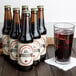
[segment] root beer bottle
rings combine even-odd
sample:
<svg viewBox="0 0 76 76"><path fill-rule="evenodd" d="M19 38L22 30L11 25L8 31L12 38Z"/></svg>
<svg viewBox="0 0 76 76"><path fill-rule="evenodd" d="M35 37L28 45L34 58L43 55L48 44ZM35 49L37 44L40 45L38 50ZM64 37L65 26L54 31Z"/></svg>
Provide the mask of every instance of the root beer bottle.
<svg viewBox="0 0 76 76"><path fill-rule="evenodd" d="M41 36L41 44L40 53L41 57L40 60L43 61L46 57L46 30L44 20L44 6L41 5L36 7L38 7L38 21L39 27L40 31L39 29Z"/></svg>
<svg viewBox="0 0 76 76"><path fill-rule="evenodd" d="M5 59L9 60L9 35L11 28L12 19L11 10L11 6L9 5L5 5L4 8L5 11L4 16L4 25L2 31L2 35L3 33L2 38L3 50L3 52Z"/></svg>
<svg viewBox="0 0 76 76"><path fill-rule="evenodd" d="M22 24L21 22L22 26L21 33L18 39L18 60L19 70L26 71L30 71L32 69L33 61L32 53L33 51L33 40L30 28L30 12L28 11L23 11L23 13Z"/></svg>
<svg viewBox="0 0 76 76"><path fill-rule="evenodd" d="M18 47L18 37L21 31L20 24L20 9L18 8L13 8L13 19L12 26L9 38L9 45L10 59L11 63L17 63L17 59Z"/></svg>
<svg viewBox="0 0 76 76"><path fill-rule="evenodd" d="M34 39L33 46L34 51L33 52L33 62L34 60L33 64L35 65L39 64L40 60L40 40L41 36L39 31L38 20L37 16L38 10L37 8L32 8L31 11L31 26L33 38Z"/></svg>

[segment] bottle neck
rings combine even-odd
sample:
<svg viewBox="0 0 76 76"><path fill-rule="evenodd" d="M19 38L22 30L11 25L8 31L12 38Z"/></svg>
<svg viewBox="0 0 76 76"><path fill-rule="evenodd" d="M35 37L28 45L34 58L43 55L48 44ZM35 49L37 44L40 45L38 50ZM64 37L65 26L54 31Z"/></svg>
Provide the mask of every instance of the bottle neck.
<svg viewBox="0 0 76 76"><path fill-rule="evenodd" d="M14 13L13 18L13 24L19 24L20 22L20 13L21 12L17 11L12 12Z"/></svg>
<svg viewBox="0 0 76 76"><path fill-rule="evenodd" d="M31 23L33 26L35 31L38 31L38 27L37 29L38 25L38 21L37 16L37 12L33 12L32 10L31 15Z"/></svg>
<svg viewBox="0 0 76 76"><path fill-rule="evenodd" d="M31 35L30 26L30 13L26 12L23 13L22 24L21 22L22 27L21 32L19 38L18 37L19 42L24 43L29 43L33 42L32 33Z"/></svg>
<svg viewBox="0 0 76 76"><path fill-rule="evenodd" d="M10 31L12 22L12 17L11 12L11 8L5 8L4 21L4 28L5 28Z"/></svg>
<svg viewBox="0 0 76 76"><path fill-rule="evenodd" d="M10 37L13 38L17 39L19 35L21 30L20 29L20 11L16 11L18 10L12 12L14 13L13 16L13 21L11 30Z"/></svg>
<svg viewBox="0 0 76 76"><path fill-rule="evenodd" d="M29 34L30 32L30 14L23 14L22 25L22 31L21 29L22 33L23 34Z"/></svg>
<svg viewBox="0 0 76 76"><path fill-rule="evenodd" d="M40 32L41 36L42 34L46 34L46 30L44 20L44 9L42 8L38 8L38 21Z"/></svg>
<svg viewBox="0 0 76 76"><path fill-rule="evenodd" d="M36 11L32 11L31 14L31 21L32 33L34 38L40 38L40 35L38 23L37 12Z"/></svg>
<svg viewBox="0 0 76 76"><path fill-rule="evenodd" d="M5 8L5 11L4 20L10 20L11 21L12 20L11 9L12 8Z"/></svg>
<svg viewBox="0 0 76 76"><path fill-rule="evenodd" d="M44 23L44 9L40 9L39 7L38 12L38 19L42 20Z"/></svg>

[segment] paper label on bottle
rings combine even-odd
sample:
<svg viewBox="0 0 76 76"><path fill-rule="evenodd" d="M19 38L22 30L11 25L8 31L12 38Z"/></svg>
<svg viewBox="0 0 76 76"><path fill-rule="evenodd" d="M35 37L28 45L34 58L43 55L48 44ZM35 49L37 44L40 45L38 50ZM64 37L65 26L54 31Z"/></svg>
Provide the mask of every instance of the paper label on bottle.
<svg viewBox="0 0 76 76"><path fill-rule="evenodd" d="M29 66L33 64L33 43L26 44L18 43L18 64L24 66Z"/></svg>
<svg viewBox="0 0 76 76"><path fill-rule="evenodd" d="M41 44L40 51L40 55L45 55L46 53L46 35L41 35Z"/></svg>
<svg viewBox="0 0 76 76"><path fill-rule="evenodd" d="M2 38L3 48L3 52L5 55L9 55L9 36L7 35L3 35Z"/></svg>
<svg viewBox="0 0 76 76"><path fill-rule="evenodd" d="M35 61L40 60L40 39L35 39L33 43L33 50L34 48L33 55L33 60Z"/></svg>
<svg viewBox="0 0 76 76"><path fill-rule="evenodd" d="M10 55L10 59L13 60L17 60L17 56L18 48L18 43L17 39L11 39L10 37L9 42L9 44L10 48L9 46Z"/></svg>

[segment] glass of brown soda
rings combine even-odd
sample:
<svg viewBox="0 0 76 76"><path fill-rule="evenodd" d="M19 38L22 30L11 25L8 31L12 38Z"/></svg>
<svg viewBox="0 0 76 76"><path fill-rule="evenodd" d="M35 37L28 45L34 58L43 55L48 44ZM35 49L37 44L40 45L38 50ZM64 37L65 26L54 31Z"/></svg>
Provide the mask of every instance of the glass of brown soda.
<svg viewBox="0 0 76 76"><path fill-rule="evenodd" d="M67 23L57 23L59 24L55 24L54 27L54 33L55 47L55 58L57 63L59 63L64 64L69 63L70 59L72 46L73 40L74 30L75 26L73 24Z"/></svg>

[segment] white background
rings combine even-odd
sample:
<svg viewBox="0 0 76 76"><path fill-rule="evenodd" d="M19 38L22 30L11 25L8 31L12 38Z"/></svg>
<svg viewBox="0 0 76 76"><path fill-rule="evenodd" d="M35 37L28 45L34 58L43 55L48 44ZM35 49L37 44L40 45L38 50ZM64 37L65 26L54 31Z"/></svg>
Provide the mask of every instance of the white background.
<svg viewBox="0 0 76 76"><path fill-rule="evenodd" d="M55 24L55 22L73 22L71 23L76 24L75 21L76 23L76 0L0 0L0 32L1 30L3 25L4 15L4 5L9 4L13 7L11 8L16 7L21 7L21 5L25 5L23 4L28 5L29 5L29 10L31 6L32 7L36 7L38 5L44 5L45 9L45 17L46 27L48 31L46 32L48 32L47 35L49 38L50 36L53 37L53 24ZM75 33L75 38L76 36L76 31ZM1 32L0 35L1 37Z"/></svg>

